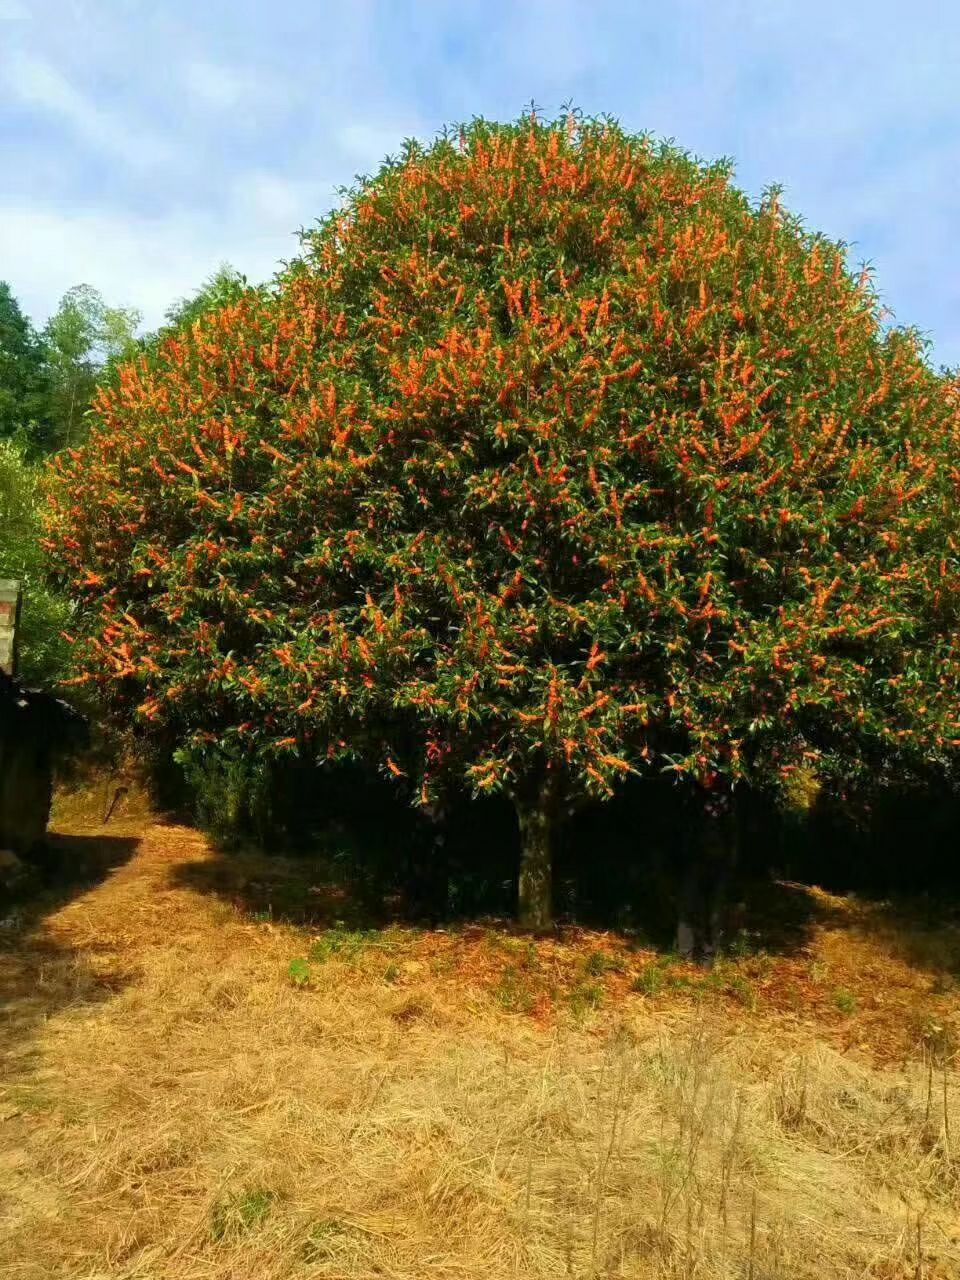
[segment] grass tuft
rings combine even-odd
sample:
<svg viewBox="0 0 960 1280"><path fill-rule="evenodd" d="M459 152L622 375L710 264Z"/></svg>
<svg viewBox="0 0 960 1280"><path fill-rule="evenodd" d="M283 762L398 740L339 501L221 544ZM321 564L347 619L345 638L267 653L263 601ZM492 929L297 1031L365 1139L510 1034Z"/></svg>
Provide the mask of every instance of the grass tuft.
<svg viewBox="0 0 960 1280"><path fill-rule="evenodd" d="M857 1004L856 997L848 990L841 988L834 992L833 1000L836 1007L840 1012L848 1016L854 1014L857 1008Z"/></svg>
<svg viewBox="0 0 960 1280"><path fill-rule="evenodd" d="M260 1227L266 1220L276 1199L274 1192L264 1189L253 1189L226 1196L215 1205L211 1214L211 1236L214 1241L235 1241Z"/></svg>

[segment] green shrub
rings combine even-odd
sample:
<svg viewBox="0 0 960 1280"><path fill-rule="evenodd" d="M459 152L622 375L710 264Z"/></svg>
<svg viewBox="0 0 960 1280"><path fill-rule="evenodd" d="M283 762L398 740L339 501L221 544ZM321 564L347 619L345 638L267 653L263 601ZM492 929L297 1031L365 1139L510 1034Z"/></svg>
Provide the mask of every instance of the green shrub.
<svg viewBox="0 0 960 1280"><path fill-rule="evenodd" d="M273 773L270 762L238 749L233 743L202 742L195 740L190 747L177 750L174 758L180 765L193 802L196 820L221 843L230 844L249 838L263 840L270 831L273 808Z"/></svg>
<svg viewBox="0 0 960 1280"><path fill-rule="evenodd" d="M633 981L631 989L637 993L652 997L660 994L663 990L666 983L666 973L663 964L655 962L645 966Z"/></svg>

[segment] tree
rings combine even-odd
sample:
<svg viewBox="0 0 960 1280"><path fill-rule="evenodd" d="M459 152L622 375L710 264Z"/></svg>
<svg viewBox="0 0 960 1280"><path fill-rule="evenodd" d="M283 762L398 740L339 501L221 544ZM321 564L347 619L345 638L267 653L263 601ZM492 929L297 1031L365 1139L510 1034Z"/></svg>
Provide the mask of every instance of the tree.
<svg viewBox="0 0 960 1280"><path fill-rule="evenodd" d="M32 434L45 412L43 353L41 344L7 284L0 281L0 438L7 439L16 436L26 437Z"/></svg>
<svg viewBox="0 0 960 1280"><path fill-rule="evenodd" d="M68 599L50 588L47 579L41 527L42 482L36 466L30 462L24 444L4 439L0 444L0 578L16 579L22 584L23 598L19 637L19 669L26 682L47 687L56 685L66 677L70 650L63 633L70 623L72 613Z"/></svg>
<svg viewBox="0 0 960 1280"><path fill-rule="evenodd" d="M202 317L100 396L91 441L58 467L49 543L86 603L83 655L87 673L150 729L265 756L376 753L390 775L410 775L425 805L452 784L511 795L521 833L520 916L527 925L549 924L553 842L564 814L586 797L610 795L625 776L669 768L719 817L734 786L854 785L891 771L943 767L957 744L956 398L911 332L884 331L869 277L849 275L843 247L806 232L772 192L756 206L731 185L728 165L708 165L603 120L476 122L424 149L413 142L304 240L304 256L281 277L276 297L247 298Z"/></svg>
<svg viewBox="0 0 960 1280"><path fill-rule="evenodd" d="M78 441L83 417L90 405L98 379L109 364L132 355L136 346L134 334L142 318L136 309L108 307L98 291L88 285L82 284L69 289L45 327L43 335L48 374L51 418L51 442L52 447L69 446Z"/></svg>

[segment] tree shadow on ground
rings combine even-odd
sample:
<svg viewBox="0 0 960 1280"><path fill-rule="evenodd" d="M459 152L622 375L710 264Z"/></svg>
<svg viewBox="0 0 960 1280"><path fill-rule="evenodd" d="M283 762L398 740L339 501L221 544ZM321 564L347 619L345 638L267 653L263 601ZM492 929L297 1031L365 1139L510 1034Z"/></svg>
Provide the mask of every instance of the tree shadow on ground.
<svg viewBox="0 0 960 1280"><path fill-rule="evenodd" d="M173 884L212 894L246 914L261 918L318 926L339 923L355 928L377 928L392 923L427 925L486 917L510 917L515 892L516 844L515 822L508 805L491 800L450 807L441 826L433 823L383 790L373 789L343 798L331 817L316 820L295 842L268 853L252 847L219 849L215 857L176 867L172 875Z"/></svg>
<svg viewBox="0 0 960 1280"><path fill-rule="evenodd" d="M43 928L47 918L102 882L113 870L129 861L139 844L138 837L89 835L50 835L32 891L4 905L0 918L0 1077L9 1084L28 1071L36 1056L32 1034L38 1025L63 1008L107 1000L126 985L127 977L111 970L98 970L88 956L62 944Z"/></svg>
<svg viewBox="0 0 960 1280"><path fill-rule="evenodd" d="M676 787L650 785L645 788L628 789L610 801L583 809L567 825L557 861L556 909L574 920L598 928L618 930L660 950L669 952L674 946L686 879L702 857L703 818L683 800ZM800 876L786 877L771 855L776 846L768 830L744 823L737 855L720 874L709 905L719 911L724 947L790 955L804 951L827 909L826 904L809 891Z"/></svg>
<svg viewBox="0 0 960 1280"><path fill-rule="evenodd" d="M4 933L21 934L105 880L109 874L132 858L140 842L139 836L124 834L93 834L49 833L39 854L28 863L31 874L26 890L0 905L5 924L0 940L2 946Z"/></svg>
<svg viewBox="0 0 960 1280"><path fill-rule="evenodd" d="M515 932L510 909L514 889L510 870L517 854L505 825L485 823L481 839L477 820L467 841L453 823L445 851L450 880L442 912L424 898L422 874L410 875L409 849L399 832L387 833L368 817L365 824L334 824L301 853L270 854L249 849L177 865L171 872L172 884L211 895L245 916L322 930L337 926L355 930L378 929L395 924L424 927L442 924L449 930L489 925ZM734 956L806 957L821 930L849 931L873 941L887 954L949 986L960 969L960 907L950 901L894 895L887 898L830 894L802 882L751 872L730 888L723 951ZM604 930L629 950L673 951L676 896L662 864L626 860L611 835L601 854L595 842L564 851L557 882L558 932L584 928ZM482 868L474 854L477 847L492 854Z"/></svg>
<svg viewBox="0 0 960 1280"><path fill-rule="evenodd" d="M324 786L298 788L301 831L281 850L265 854L251 848L176 867L173 882L219 898L246 915L322 928L336 923L351 928L376 928L392 923L450 926L484 919L511 928L520 851L516 816L503 797L448 796L441 823L433 823L394 788L356 771L327 775ZM800 957L822 927L859 928L885 932L892 950L917 963L944 946L943 899L929 901L918 918L921 905L908 899L909 885L890 878L905 873L899 845L883 857L886 814L870 830L857 828L830 810L810 821L785 823L763 796L747 796L741 805L738 859L724 891L724 950ZM667 779L625 787L613 800L584 807L565 820L555 860L554 905L558 924L613 931L628 945L669 952L674 946L684 871L700 856L703 818L685 790ZM921 885L928 870L949 869L940 839L945 819L930 833L928 857L917 872ZM852 914L841 905L851 890L862 907ZM818 883L838 897L810 888Z"/></svg>
<svg viewBox="0 0 960 1280"><path fill-rule="evenodd" d="M250 850L222 851L213 858L180 864L171 869L172 885L212 895L245 915L264 920L322 927L338 922L357 928L376 928L408 917L400 893L382 891L369 875L353 874L337 864L336 859L317 855L268 854Z"/></svg>
<svg viewBox="0 0 960 1280"><path fill-rule="evenodd" d="M742 949L785 955L799 954L806 950L817 927L829 924L835 914L826 900L816 894L809 885L789 880L754 877L742 885L736 901L731 905L727 928L728 939L738 941Z"/></svg>
<svg viewBox="0 0 960 1280"><path fill-rule="evenodd" d="M327 774L313 786L306 779L297 791L298 835L268 856L247 849L176 868L174 882L216 896L248 915L322 927L333 922L364 929L399 922L431 925L491 919L508 926L514 914L520 850L516 814L504 797L447 796L440 823L414 808L408 796L359 770ZM616 931L624 940L669 952L675 942L681 889L687 868L699 857L703 823L684 788L665 779L625 788L612 800L583 807L564 821L555 859L554 906L558 923ZM740 947L785 954L804 950L825 909L823 902L775 872L772 856L784 843L767 810L747 805L742 856L726 892L726 938ZM788 878L798 882L808 879L799 865Z"/></svg>
<svg viewBox="0 0 960 1280"><path fill-rule="evenodd" d="M496 844L496 855L486 867L454 830L446 846L446 882L439 892L401 845L386 848L363 831L338 829L319 835L308 852L273 854L251 849L218 851L214 857L178 865L171 870L171 884L212 895L248 917L317 928L340 925L353 929L382 928L392 924L457 927L484 921L512 931L516 850L502 837ZM670 951L674 940L676 901L669 875L621 875L618 884L606 877L602 893L594 893L590 881L596 868L584 856L579 879L567 856L556 886L557 926L613 931L626 945ZM729 903L728 937L746 949L791 954L804 950L814 929L829 916L829 908L803 885L755 877L738 887L737 897Z"/></svg>
<svg viewBox="0 0 960 1280"><path fill-rule="evenodd" d="M878 898L862 898L857 900L854 926L859 933L882 945L887 952L912 968L924 971L934 976L944 991L960 986L960 900L953 896L926 894L912 894Z"/></svg>

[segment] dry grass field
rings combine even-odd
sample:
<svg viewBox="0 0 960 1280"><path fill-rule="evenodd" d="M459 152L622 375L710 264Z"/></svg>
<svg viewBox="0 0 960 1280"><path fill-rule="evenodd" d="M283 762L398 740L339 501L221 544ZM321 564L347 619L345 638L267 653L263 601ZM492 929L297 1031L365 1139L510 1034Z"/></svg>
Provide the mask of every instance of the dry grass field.
<svg viewBox="0 0 960 1280"><path fill-rule="evenodd" d="M431 932L398 927L378 931L282 923L273 903L313 889L303 863L216 855L196 832L127 813L103 828L62 820L58 842L88 873L84 885L3 922L0 956L0 1275L18 1280L278 1280L288 1278L659 1277L688 1280L960 1277L960 1083L953 1069L960 1005L951 977L960 961L960 933L948 924L907 922L893 911L809 892L807 933L783 954L747 955L703 976L611 935L569 930L538 944L495 926Z"/></svg>

